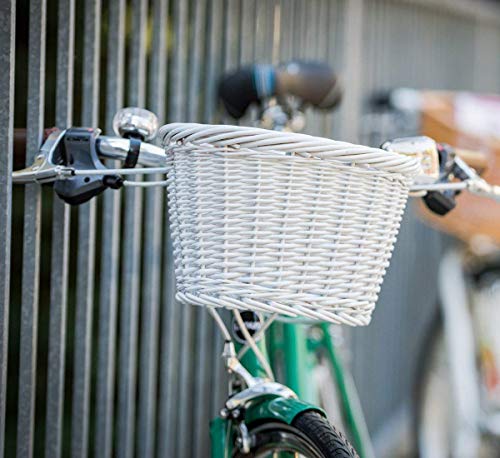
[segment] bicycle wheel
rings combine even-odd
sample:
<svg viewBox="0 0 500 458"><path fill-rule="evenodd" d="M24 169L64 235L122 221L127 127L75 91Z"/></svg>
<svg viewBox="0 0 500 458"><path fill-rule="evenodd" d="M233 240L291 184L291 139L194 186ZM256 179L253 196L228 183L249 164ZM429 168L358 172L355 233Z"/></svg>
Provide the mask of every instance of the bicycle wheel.
<svg viewBox="0 0 500 458"><path fill-rule="evenodd" d="M291 425L278 422L266 422L250 426L249 432L251 437L251 449L249 454L244 454L238 450L233 453L233 458L260 458L281 456L288 456L310 458L359 458L356 452L343 435L338 431L321 415L317 412L307 411L298 415Z"/></svg>
<svg viewBox="0 0 500 458"><path fill-rule="evenodd" d="M419 379L416 385L416 435L419 454L424 458L433 456L446 458L451 455L450 441L451 437L451 405L450 386L451 382L447 358L441 318L435 321L420 362Z"/></svg>
<svg viewBox="0 0 500 458"><path fill-rule="evenodd" d="M415 430L418 453L421 458L447 458L454 455L453 449L454 437L453 425L454 405L451 393L452 382L445 340L442 318L440 313L434 322L422 352L418 373L419 377L416 384ZM499 457L498 444L494 438L483 436L477 451L477 458L484 458Z"/></svg>

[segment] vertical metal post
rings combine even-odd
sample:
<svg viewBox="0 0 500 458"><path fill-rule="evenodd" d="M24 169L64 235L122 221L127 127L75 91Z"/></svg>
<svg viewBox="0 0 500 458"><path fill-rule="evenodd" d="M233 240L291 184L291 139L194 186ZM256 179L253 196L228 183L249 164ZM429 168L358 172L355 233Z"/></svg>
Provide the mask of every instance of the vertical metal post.
<svg viewBox="0 0 500 458"><path fill-rule="evenodd" d="M176 357L178 350L178 342L179 328L178 323L179 311L175 299L175 281L173 259L173 248L170 230L168 209L166 206L164 214L166 223L164 228L163 247L163 260L165 267L163 272L161 305L162 303L160 353L163 357L160 362L159 371L159 387L158 428L161 432L158 437L157 457L174 456L175 446L175 434L173 424L175 424L175 409L176 403L174 397L175 390L174 383L177 377L176 370ZM169 85L173 84L169 80Z"/></svg>
<svg viewBox="0 0 500 458"><path fill-rule="evenodd" d="M86 458L88 453L90 407L91 364L92 352L92 330L94 299L95 251L96 219L96 202L93 200L79 207L79 226L77 267L78 271L77 286L74 363L71 452L74 458ZM98 126L99 86L100 64L101 0L86 0L85 5L83 72L83 91L82 124L88 126Z"/></svg>
<svg viewBox="0 0 500 458"><path fill-rule="evenodd" d="M243 0L241 7L241 31L240 54L240 60L241 64L249 64L254 62L254 52L255 48L254 43L255 29L256 25L255 22L256 0Z"/></svg>
<svg viewBox="0 0 500 458"><path fill-rule="evenodd" d="M179 380L177 384L177 391L176 395L178 400L177 409L175 413L177 422L177 455L182 453L189 457L192 447L192 431L190 426L191 410L193 405L192 398L192 358L193 334L194 322L193 324L194 313L193 306L188 305L184 305L181 314L180 329L181 327L180 351L178 356Z"/></svg>
<svg viewBox="0 0 500 458"><path fill-rule="evenodd" d="M139 372L138 445L137 449L140 457L153 457L155 448L156 428L157 380L160 296L163 220L164 188L159 188L145 190L145 238L144 242L142 302L141 307L142 316L141 321L141 346ZM149 79L149 100L148 107L156 113L161 123L165 120L166 65L166 44L165 37L168 8L168 2L164 0L154 0L152 4L153 26L153 35ZM151 179L160 179L159 175Z"/></svg>
<svg viewBox="0 0 500 458"><path fill-rule="evenodd" d="M222 11L222 0L212 0L209 15L208 41L209 40L208 46L206 72L205 102L204 117L204 122L214 122L214 115L216 108L216 98L215 98L217 83L218 71L221 67L221 61L222 51L221 47L222 37L222 20L223 16Z"/></svg>
<svg viewBox="0 0 500 458"><path fill-rule="evenodd" d="M200 310L196 310L196 307L188 306L182 306L181 318L180 351L178 356L179 380L177 395L178 399L177 435L178 441L176 450L178 454L182 453L189 457L195 451L193 437L193 421L201 412L194 411L196 391L195 386L196 379L204 375L194 371L199 367L196 360L193 356L202 351L203 342L195 351L193 347L196 343L195 327L200 325L198 318ZM188 83L189 91L186 98L183 98L183 103L194 110L193 115L198 116L200 103L199 96L201 87L202 41L206 36L201 34L205 29L201 22L201 14L206 12L206 1L191 3L194 8L195 22L192 35L189 40L190 47L184 46L181 50L177 47L174 55L176 64L184 67L178 71L188 74ZM188 17L174 17L174 20L187 29L189 25ZM188 60L191 64L191 71L187 73ZM174 81L174 87L180 88ZM216 98L216 93L212 93L212 97ZM175 35L179 38L183 36L179 34ZM193 90L196 86L198 91ZM193 17L191 11L189 16Z"/></svg>
<svg viewBox="0 0 500 458"><path fill-rule="evenodd" d="M8 335L9 317L10 284L11 234L12 199L12 182L11 175L13 159L13 134L14 100L15 41L16 0L0 2L0 69L0 97L3 101L0 111L0 151L4 152L0 156L0 457L4 457L5 438L6 384L7 378Z"/></svg>
<svg viewBox="0 0 500 458"><path fill-rule="evenodd" d="M166 91L167 69L167 61L166 57L167 49L167 44L166 40L168 16L169 4L170 0L152 0L153 32L151 60L150 62L149 89L149 107L158 117L161 125L165 121L166 115Z"/></svg>
<svg viewBox="0 0 500 458"><path fill-rule="evenodd" d="M196 307L193 313L196 329L194 344L196 349L194 361L194 382L192 412L192 422L194 434L193 443L193 457L202 458L206 453L205 445L208 439L208 425L207 421L210 417L209 403L207 401L212 390L212 358L218 358L219 354L212 344L210 337L211 321L206 311L202 308ZM188 102L190 113L189 119L196 122L200 114L201 101L199 95L202 91L201 69L204 59L201 52L202 45L206 35L205 18L207 13L206 0L196 2L193 39L193 48L191 53L192 61L192 72L189 84L190 88Z"/></svg>
<svg viewBox="0 0 500 458"><path fill-rule="evenodd" d="M280 0L279 7L280 12L279 17L280 21L279 28L279 61L286 61L292 59L292 39L295 9L295 4L294 0Z"/></svg>
<svg viewBox="0 0 500 458"><path fill-rule="evenodd" d="M115 379L116 338L119 270L120 260L120 214L121 192L108 192L103 195L102 246L100 284L98 350L96 398L95 437L95 456L99 458L108 458L112 456L113 450L113 442ZM107 53L106 117L105 124L105 129L108 134L112 133L112 120L116 111L122 107L123 103L125 49L125 15L126 7L125 0L112 0L109 4L108 15L109 19ZM118 164L111 162L114 166Z"/></svg>
<svg viewBox="0 0 500 458"><path fill-rule="evenodd" d="M297 40L295 50L297 56L301 58L307 58L306 44L307 32L307 17L310 6L309 2L301 1L299 0L298 14L296 16L297 21L298 25L297 30Z"/></svg>
<svg viewBox="0 0 500 458"><path fill-rule="evenodd" d="M497 59L491 59L491 55L498 55L500 40L495 40L495 34L498 39L498 31L490 25L481 21L477 21L474 26L474 65L472 65L473 75L473 87L475 90L490 91L494 92L496 88L495 85L499 78L499 69Z"/></svg>
<svg viewBox="0 0 500 458"><path fill-rule="evenodd" d="M222 55L223 50L221 45L222 41L223 21L222 22L224 5L222 0L212 0L209 16L209 22L208 34L209 46L207 56L207 79L205 89L206 92L204 122L217 122L216 117L216 105L217 83L219 76L220 69L223 68ZM219 331L212 325L212 333L215 333L213 344L214 352L215 352L212 370L212 375L213 379L211 397L211 412L216 412L220 405L220 397L222 380L221 377L221 358L219 358L219 352L222 347L222 341Z"/></svg>
<svg viewBox="0 0 500 458"><path fill-rule="evenodd" d="M161 352L163 356L160 367L159 408L159 414L158 429L161 433L158 438L158 448L157 457L174 456L175 444L175 437L171 425L175 422L176 404L174 397L174 382L177 376L176 369L176 355L178 351L178 337L179 333L178 318L178 305L175 300L175 283L172 240L168 220L168 211L166 211L167 223L165 230L164 259L166 264L163 279L163 289L161 327Z"/></svg>
<svg viewBox="0 0 500 458"><path fill-rule="evenodd" d="M322 11L321 15L324 16L325 24L323 24L323 28L327 31L325 46L325 56L327 56L327 60L335 71L341 73L342 45L339 39L340 34L339 33L338 21L339 8L338 1L325 0L324 3L325 11ZM336 138L335 126L336 128L335 117L335 113L329 112L324 116L323 127L323 135L327 137Z"/></svg>
<svg viewBox="0 0 500 458"><path fill-rule="evenodd" d="M318 36L317 55L318 59L322 59L329 63L336 72L338 70L335 64L329 60L328 47L328 41L336 41L336 25L334 21L331 25L328 20L328 4L331 3L327 0L319 0L316 19L317 29L319 31ZM327 127L329 119L331 118L331 113L322 113L318 112L318 116L315 123L317 127L319 135L330 137L333 135L332 134Z"/></svg>
<svg viewBox="0 0 500 458"><path fill-rule="evenodd" d="M37 184L27 185L25 191L25 209L22 284L23 288L21 316L21 334L20 349L18 418L17 439L17 457L22 458L30 458L33 453L37 346L38 317L41 215L41 190ZM27 144L26 164L30 164L36 155L42 139L44 118L45 62L46 27L46 0L35 0L30 3L29 34L29 54L28 69L29 73L28 90Z"/></svg>
<svg viewBox="0 0 500 458"><path fill-rule="evenodd" d="M280 59L280 55L281 45L280 46L281 38L281 24L282 26L281 16L282 12L281 7L281 1L276 1L273 7L273 12L272 10L273 17L272 40L272 54L271 62L275 65L279 63Z"/></svg>
<svg viewBox="0 0 500 458"><path fill-rule="evenodd" d="M359 133L359 123L361 100L361 93L362 83L361 79L363 71L363 58L362 54L363 46L363 0L350 0L347 4L346 8L345 31L346 35L344 41L345 49L349 51L345 53L345 80L350 82L345 89L344 106L342 116L343 122L342 126L343 138L349 141L356 141Z"/></svg>
<svg viewBox="0 0 500 458"><path fill-rule="evenodd" d="M202 93L202 75L201 75L203 60L203 49L206 33L205 21L207 8L207 0L199 0L194 3L192 42L193 43L190 55L191 74L189 80L189 84L188 93L189 101L187 109L188 112L187 117L189 121L194 122L199 120L201 106L202 106L200 94Z"/></svg>
<svg viewBox="0 0 500 458"><path fill-rule="evenodd" d="M297 58L301 57L301 48L300 44L301 34L301 29L300 25L301 19L303 12L303 1L299 0L291 0L293 4L294 13L292 17L293 22L292 23L291 28L293 32L291 34L291 42L290 46L291 52L293 58Z"/></svg>
<svg viewBox="0 0 500 458"><path fill-rule="evenodd" d="M266 2L269 0L255 0L255 27L253 31L254 50L255 50L254 58L256 62L261 63L270 63L266 61L266 49L270 43L267 43L266 36L266 24L267 20L266 7L267 7Z"/></svg>
<svg viewBox="0 0 500 458"><path fill-rule="evenodd" d="M141 249L142 227L143 195L142 189L127 188L125 192L124 242L122 248L122 292L121 303L125 310L129 310L131 321L129 325L130 341L134 348L130 348L131 353L129 362L132 366L137 366L137 351L138 309L140 301L141 275ZM146 32L148 8L148 0L133 0L131 6L134 13L132 17L132 28L134 32L131 39L128 68L129 80L129 91L127 99L129 105L143 107L146 101ZM138 422L137 427L138 431L136 448L138 455L147 457L152 451L151 435ZM130 391L130 402L134 401L135 393ZM135 379L129 388L135 390ZM135 178L140 180L140 175Z"/></svg>
<svg viewBox="0 0 500 458"><path fill-rule="evenodd" d="M232 1L230 0L226 2L224 9L225 17L225 27L224 50L224 69L226 70L233 69L239 59L239 51L238 33L240 10L241 4L237 1Z"/></svg>
<svg viewBox="0 0 500 458"><path fill-rule="evenodd" d="M206 453L205 447L208 437L208 425L207 421L210 417L208 398L207 394L212 390L217 389L217 387L213 387L211 382L212 368L210 363L210 359L220 357L219 353L212 343L210 336L210 326L211 322L207 311L200 307L195 313L197 317L197 325L196 342L195 383L193 409L194 419L193 423L194 431L194 437L193 444L195 458L203 458Z"/></svg>
<svg viewBox="0 0 500 458"><path fill-rule="evenodd" d="M185 120L186 114L186 102L185 98L186 90L187 66L188 56L187 52L188 34L188 2L185 0L178 0L173 3L173 22L175 34L171 73L172 83L171 101L169 113L169 117L177 121L181 121Z"/></svg>
<svg viewBox="0 0 500 458"><path fill-rule="evenodd" d="M45 447L45 456L59 458L61 454L62 440L65 369L66 343L66 324L68 280L70 209L64 202L54 196L53 201L51 283L48 368L47 379L47 401ZM75 6L74 0L60 0L58 10L58 40L57 63L56 106L56 127L65 128L71 125L73 106L74 48Z"/></svg>
<svg viewBox="0 0 500 458"><path fill-rule="evenodd" d="M112 456L114 411L115 377L117 304L119 267L120 258L119 253L120 231L120 208L121 194L117 192L110 192L103 197L102 227L102 249L100 281L98 347L97 374L95 414L95 439L94 448L96 457L108 457Z"/></svg>
<svg viewBox="0 0 500 458"><path fill-rule="evenodd" d="M103 224L102 241L101 282L99 304L99 351L97 373L96 417L95 428L95 456L107 458L113 455L113 445L115 413L114 409L117 312L119 293L118 289L120 257L121 192L106 192L103 197L103 207L102 218ZM136 352L136 336L126 326L136 326L138 318L124 303L121 312L121 329L118 392L118 405L116 455L120 457L132 456L134 447ZM125 0L114 0L109 2L108 20L107 65L106 110L106 130L110 135L113 131L112 123L115 112L123 107L125 64L125 22L126 4ZM111 160L109 165L120 166Z"/></svg>
<svg viewBox="0 0 500 458"><path fill-rule="evenodd" d="M118 289L120 252L120 219L121 192L106 192L103 197L103 240L102 244L103 262L101 267L103 282L101 287L108 291L102 291L100 300L101 314L100 321L112 320L108 326L101 325L100 342L101 354L98 365L97 416L106 419L97 427L102 427L101 433L96 435L96 449L101 449L104 457L112 453L112 426L114 410L113 405L113 395L115 376L114 369L116 326L116 308L119 295ZM120 327L121 333L118 369L118 395L116 457L125 458L132 457L134 449L135 403L135 382L136 370L135 363L130 364L129 361L135 361L135 341L128 327L130 323L138 321L124 303L120 315ZM108 50L106 100L106 130L110 135L113 131L112 123L114 115L123 105L125 62L125 17L126 5L125 0L114 0L109 3Z"/></svg>
<svg viewBox="0 0 500 458"><path fill-rule="evenodd" d="M169 329L171 333L169 338L168 371L169 388L167 394L170 411L168 415L168 433L166 440L169 453L175 456L188 447L182 429L186 412L183 403L188 401L190 395L188 381L186 375L187 368L185 364L189 364L189 352L190 322L191 308L184 307L174 301L167 305L169 318ZM177 1L173 5L174 43L173 49L170 87L172 96L172 102L169 112L169 119L177 121L185 120L186 113L186 85L188 58L188 1Z"/></svg>

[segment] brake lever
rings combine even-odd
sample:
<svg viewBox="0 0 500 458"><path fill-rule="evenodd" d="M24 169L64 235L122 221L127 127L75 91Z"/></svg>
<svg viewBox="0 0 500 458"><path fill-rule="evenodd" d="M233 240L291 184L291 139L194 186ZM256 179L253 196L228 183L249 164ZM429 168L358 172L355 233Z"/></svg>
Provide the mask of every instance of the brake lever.
<svg viewBox="0 0 500 458"><path fill-rule="evenodd" d="M73 174L73 168L62 165L61 145L67 130L54 129L49 135L41 148L32 165L24 169L18 170L12 173L13 182L21 184L35 182L41 184L49 183L70 178Z"/></svg>
<svg viewBox="0 0 500 458"><path fill-rule="evenodd" d="M454 158L454 169L453 171L455 175L458 178L463 181L468 180L474 180L480 178L477 172L472 168L463 160L460 157L456 156Z"/></svg>
<svg viewBox="0 0 500 458"><path fill-rule="evenodd" d="M113 128L118 137L100 137L101 129L71 127L65 130L55 129L51 132L42 146L32 165L22 170L14 171L12 177L15 184L31 183L48 184L53 183L54 190L61 199L72 205L78 205L86 202L109 188L118 189L127 184L120 173L111 172L101 161L99 157L124 159L126 170L135 167L140 155L144 156L143 163L147 165L155 165L166 156L162 148L144 143L147 140L153 139L158 129L158 120L155 114L140 108L128 107L117 112L113 121ZM161 183L149 182L148 185L157 185Z"/></svg>
<svg viewBox="0 0 500 458"><path fill-rule="evenodd" d="M453 151L448 145L440 145L440 152L447 153L446 157L446 165L442 171L440 183L447 186L437 190L428 191L423 198L429 209L435 213L441 215L445 215L456 206L455 197L464 189L474 194L495 199L500 201L500 187L490 184L480 177L480 175L462 159L457 155ZM455 177L459 182L449 183L449 176Z"/></svg>
<svg viewBox="0 0 500 458"><path fill-rule="evenodd" d="M456 207L456 201L455 197L460 193L460 190L429 190L422 198L428 209L437 215L444 216ZM437 149L439 156L439 171L440 177L437 183L447 183L450 175L455 174L456 164L456 156L453 149L448 144L437 144Z"/></svg>

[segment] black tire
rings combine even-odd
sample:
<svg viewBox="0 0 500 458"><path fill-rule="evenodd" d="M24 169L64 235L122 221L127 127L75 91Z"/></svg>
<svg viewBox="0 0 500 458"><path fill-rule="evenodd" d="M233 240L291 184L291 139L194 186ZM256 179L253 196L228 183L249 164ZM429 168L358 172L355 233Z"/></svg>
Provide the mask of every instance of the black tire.
<svg viewBox="0 0 500 458"><path fill-rule="evenodd" d="M249 454L244 454L236 449L233 458L256 458L267 457L272 452L296 452L308 458L359 458L357 453L341 432L337 431L322 415L314 411L306 411L299 414L290 425L279 422L266 422L250 426L249 432L251 437L251 450Z"/></svg>

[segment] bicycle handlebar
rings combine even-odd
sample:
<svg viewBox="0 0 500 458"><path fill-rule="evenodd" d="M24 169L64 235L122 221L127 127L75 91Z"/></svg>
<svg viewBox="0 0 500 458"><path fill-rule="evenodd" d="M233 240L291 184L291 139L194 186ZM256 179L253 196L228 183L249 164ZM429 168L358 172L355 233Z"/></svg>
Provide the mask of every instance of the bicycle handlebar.
<svg viewBox="0 0 500 458"><path fill-rule="evenodd" d="M115 159L124 161L130 148L130 140L118 137L102 136L97 138L97 147L99 155L107 159ZM138 160L138 164L148 167L160 167L165 165L166 159L165 149L149 143L141 142L140 148L140 152Z"/></svg>
<svg viewBox="0 0 500 458"><path fill-rule="evenodd" d="M439 183L420 185L415 185L411 186L411 192L428 191L459 191L466 190L471 193L483 197L487 197L500 202L500 186L491 184L479 177L475 177L461 182Z"/></svg>
<svg viewBox="0 0 500 458"><path fill-rule="evenodd" d="M473 194L484 197L490 198L500 202L500 186L491 184L487 182L483 179L479 179L477 180L471 180L467 182L468 185L467 190Z"/></svg>
<svg viewBox="0 0 500 458"><path fill-rule="evenodd" d="M110 187L116 189L124 185L135 185L122 179L121 175L167 172L168 160L164 148L133 139L107 136L99 136L99 129L71 128L66 130L47 129L48 136L34 162L31 166L12 173L12 181L17 184L30 183L55 183L55 191L69 203L76 204L82 203ZM433 182L417 183L410 188L410 192L417 192L421 197L423 191L449 193L455 193L461 190L467 190L475 194L492 198L500 201L500 186L491 185L481 178L474 169L479 168L485 169L487 160L484 153L458 149L454 151L455 155L445 156L453 158L449 171L445 166L440 178ZM119 160L127 164L131 152L135 152L136 163L150 169L127 168L123 169L108 169L100 162L99 158ZM401 142L409 142L425 149L418 137L387 142L383 149L398 151L404 154L405 149ZM147 182L148 187L159 184L165 185L161 182ZM460 181L449 181L453 174ZM431 139L423 137L426 145ZM446 164L449 159L442 159ZM454 208L452 204L448 209Z"/></svg>

